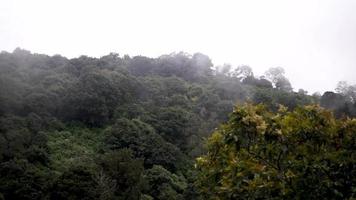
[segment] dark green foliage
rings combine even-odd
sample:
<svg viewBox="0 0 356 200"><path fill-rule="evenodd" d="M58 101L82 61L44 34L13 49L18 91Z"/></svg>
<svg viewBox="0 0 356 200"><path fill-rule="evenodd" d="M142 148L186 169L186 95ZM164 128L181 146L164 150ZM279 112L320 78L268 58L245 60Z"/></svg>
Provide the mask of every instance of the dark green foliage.
<svg viewBox="0 0 356 200"><path fill-rule="evenodd" d="M271 82L263 78L259 79L256 78L252 76L249 76L244 79L243 79L242 83L249 85L255 86L261 88L273 88L273 86Z"/></svg>
<svg viewBox="0 0 356 200"><path fill-rule="evenodd" d="M48 161L47 141L47 137L44 133L40 131L41 125L41 121L37 118L38 116L34 115L27 118L11 117L12 116L0 118L0 161L9 161L15 159L26 159L32 163L40 163L46 165Z"/></svg>
<svg viewBox="0 0 356 200"><path fill-rule="evenodd" d="M283 105L287 107L289 109L293 109L297 107L298 106L305 105L309 105L318 102L314 102L313 98L310 97L303 94L297 93L296 92L288 93L280 90L272 89L266 89L256 88L254 91L253 97L252 99L254 103L262 103L266 104L269 108L275 111L278 109L279 105Z"/></svg>
<svg viewBox="0 0 356 200"><path fill-rule="evenodd" d="M355 117L356 115L356 101L352 100L352 97L341 93L342 94L331 92L325 92L322 96L320 100L320 105L324 107L334 111L335 115L338 117L343 117L350 116Z"/></svg>
<svg viewBox="0 0 356 200"><path fill-rule="evenodd" d="M33 114L25 118L11 116L0 118L0 191L5 199L43 199L47 194L49 175L49 170L44 166L48 166L49 158L48 159L47 139L46 135L40 131L43 125L42 121L38 116Z"/></svg>
<svg viewBox="0 0 356 200"><path fill-rule="evenodd" d="M129 72L135 76L146 76L152 74L155 69L156 68L157 68L154 62L155 62L154 60L146 57L141 56L137 56L130 60L128 67Z"/></svg>
<svg viewBox="0 0 356 200"><path fill-rule="evenodd" d="M173 174L161 166L155 164L152 168L146 171L144 176L146 181L148 182L149 188L147 188L147 190L148 194L149 194L156 199L161 200L170 199L174 200L178 200L183 199L183 193L185 190L187 186L186 180L183 176L179 176L175 174Z"/></svg>
<svg viewBox="0 0 356 200"><path fill-rule="evenodd" d="M142 122L138 119L130 120L123 118L118 120L113 126L108 128L105 132L106 136L105 143L109 149L114 150L118 149L127 148L131 149L136 157L144 159L145 166L149 168L154 165L161 165L171 170L175 171L183 168L186 163L186 157L181 153L177 147L167 142L159 135L155 131L152 127L147 124Z"/></svg>
<svg viewBox="0 0 356 200"><path fill-rule="evenodd" d="M94 179L93 173L88 169L83 166L77 166L72 168L71 168L66 171L55 181L53 186L51 195L51 199L58 200L67 199L74 200L78 200L82 199L91 200L98 199L99 195L95 189L99 186Z"/></svg>
<svg viewBox="0 0 356 200"><path fill-rule="evenodd" d="M266 73L266 77L256 78L250 66L240 66L235 69L230 65L214 68L210 58L202 54L173 53L156 58L120 56L116 52L99 58L84 56L68 59L59 55L50 56L32 53L18 48L12 53L0 52L0 199L194 199L202 199L196 188L196 172L193 168L193 159L206 151L203 146L205 138L221 123L227 121L234 105L249 101L266 104L269 109L276 111L280 103L292 110L298 106L321 102L322 105L335 111L338 117L356 116L355 87L343 83L338 86L338 94L327 93L320 98L310 96L304 91L294 92L282 68L272 68ZM330 168L346 180L352 164L345 159L341 167L334 163ZM306 179L306 183L313 185L315 180ZM350 141L347 148L353 148ZM348 189L343 188L341 194Z"/></svg>
<svg viewBox="0 0 356 200"><path fill-rule="evenodd" d="M44 168L39 167L30 163L23 159L17 160L17 159L0 163L0 190L4 199L44 199L47 195L49 185L48 184L50 175L49 171Z"/></svg>
<svg viewBox="0 0 356 200"><path fill-rule="evenodd" d="M115 152L111 152L101 156L99 159L99 165L103 173L99 175L98 180L102 180L104 174L112 180L104 182L99 182L101 185L100 189L111 189L111 191L105 190L101 191L102 199L106 192L113 192L112 195L113 199L135 200L140 198L142 187L142 174L144 169L143 165L143 161L140 159L134 159L133 154L129 149L123 149Z"/></svg>
<svg viewBox="0 0 356 200"><path fill-rule="evenodd" d="M193 124L194 120L194 115L191 113L179 108L169 107L171 108L164 108L158 109L158 113L154 116L151 119L147 120L157 131L164 139L172 143L177 144L182 144L183 141L178 140L183 139L192 134L190 129L194 128Z"/></svg>
<svg viewBox="0 0 356 200"><path fill-rule="evenodd" d="M47 132L48 137L48 141L47 143L49 151L49 156L52 169L56 171L61 172L65 171L75 165L79 163L85 163L87 167L95 168L95 157L102 147L102 143L104 135L101 129L90 129L79 127L68 127L63 130Z"/></svg>
<svg viewBox="0 0 356 200"><path fill-rule="evenodd" d="M66 120L76 120L95 127L101 126L108 122L113 116L113 112L118 105L128 102L136 92L134 79L115 72L102 71L98 72L92 72L85 75L81 76L77 82L67 93L64 100L64 107L65 113L63 113Z"/></svg>

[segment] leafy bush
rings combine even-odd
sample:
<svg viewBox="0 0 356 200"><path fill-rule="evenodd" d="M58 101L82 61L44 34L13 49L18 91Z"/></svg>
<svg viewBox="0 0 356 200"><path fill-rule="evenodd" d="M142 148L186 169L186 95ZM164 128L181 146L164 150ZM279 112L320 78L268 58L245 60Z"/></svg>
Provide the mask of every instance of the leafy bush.
<svg viewBox="0 0 356 200"><path fill-rule="evenodd" d="M207 154L197 159L197 167L200 173L198 183L203 194L208 199L344 199L355 198L356 168L356 119L336 120L331 113L317 106L298 107L293 111L288 112L285 107L281 107L277 113L270 112L262 105L255 106L248 104L240 107L236 107L230 118L229 122L221 126L208 140L208 150Z"/></svg>

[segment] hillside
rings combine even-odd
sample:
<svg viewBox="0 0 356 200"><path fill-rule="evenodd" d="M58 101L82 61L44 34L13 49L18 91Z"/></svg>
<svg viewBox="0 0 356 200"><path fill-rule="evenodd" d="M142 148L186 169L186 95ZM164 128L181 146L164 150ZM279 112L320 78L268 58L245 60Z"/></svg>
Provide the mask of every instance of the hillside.
<svg viewBox="0 0 356 200"><path fill-rule="evenodd" d="M235 105L241 105L247 102L254 104L263 104L271 112L277 112L282 104L288 112L302 106L318 104L333 111L335 116L340 119L356 116L356 87L340 82L337 92L327 92L322 95L309 95L304 90L294 91L282 68L270 68L263 77L255 77L251 68L247 66L232 68L228 65L214 66L209 57L199 53L192 55L184 53L175 53L161 56L157 58L121 56L115 53L98 58L83 56L77 58L69 59L59 55L51 56L35 54L23 49L16 49L13 53L4 52L0 53L0 199L199 199L203 198L196 183L198 171L194 167L196 158L206 153L205 142L214 130L229 119Z"/></svg>

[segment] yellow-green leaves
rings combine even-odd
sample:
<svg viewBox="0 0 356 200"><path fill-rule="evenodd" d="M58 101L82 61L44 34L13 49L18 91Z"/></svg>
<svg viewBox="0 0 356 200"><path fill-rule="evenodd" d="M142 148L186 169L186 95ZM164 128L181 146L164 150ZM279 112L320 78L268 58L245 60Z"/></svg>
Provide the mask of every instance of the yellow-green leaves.
<svg viewBox="0 0 356 200"><path fill-rule="evenodd" d="M270 112L261 105L246 104L235 108L228 123L221 126L208 140L208 153L197 159L197 168L199 172L199 178L197 182L206 199L317 199L330 198L334 199L355 197L355 186L356 162L355 147L356 119L336 120L331 113L317 106L300 107L291 112L281 106L277 113Z"/></svg>

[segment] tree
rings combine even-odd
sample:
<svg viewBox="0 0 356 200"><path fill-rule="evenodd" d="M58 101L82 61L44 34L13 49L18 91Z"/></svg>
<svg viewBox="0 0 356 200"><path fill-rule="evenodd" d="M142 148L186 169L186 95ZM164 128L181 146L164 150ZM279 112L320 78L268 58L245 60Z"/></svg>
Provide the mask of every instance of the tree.
<svg viewBox="0 0 356 200"><path fill-rule="evenodd" d="M74 166L69 169L60 176L58 177L53 186L51 195L51 199L58 200L62 200L66 199L77 200L83 199L90 200L98 199L100 194L95 190L98 186L94 178L94 173L89 169L84 166Z"/></svg>
<svg viewBox="0 0 356 200"><path fill-rule="evenodd" d="M289 113L283 106L277 113L270 112L262 105L253 106L249 104L241 107L236 107L228 123L221 126L208 140L208 150L207 154L197 159L197 168L199 172L198 183L202 193L208 199L336 199L344 199L355 198L355 169L356 119L336 120L331 113L317 106L300 107Z"/></svg>
<svg viewBox="0 0 356 200"><path fill-rule="evenodd" d="M260 88L273 88L272 83L269 81L263 78L261 78L259 79L252 76L247 76L249 77L244 78L242 82L243 84L248 85L254 86Z"/></svg>
<svg viewBox="0 0 356 200"><path fill-rule="evenodd" d="M116 150L124 148L129 148L136 158L143 158L145 167L151 167L154 165L161 165L170 170L175 171L183 168L186 163L185 162L186 157L183 154L177 147L167 142L159 135L155 131L151 126L137 119L130 120L123 118L116 120L115 125L106 129L105 134L105 146L111 150Z"/></svg>
<svg viewBox="0 0 356 200"><path fill-rule="evenodd" d="M93 127L103 126L109 120L113 117L115 108L119 105L128 102L136 93L137 82L131 77L115 72L110 72L103 70L101 71L96 71L83 74L76 83L67 92L64 98L64 105L61 110L66 121L78 121Z"/></svg>
<svg viewBox="0 0 356 200"><path fill-rule="evenodd" d="M225 64L227 63L223 64L222 66L217 66L215 71L216 71L218 75L219 73L226 76L230 76L230 71L232 66L229 64Z"/></svg>
<svg viewBox="0 0 356 200"><path fill-rule="evenodd" d="M284 76L285 72L285 70L281 67L271 67L273 68L269 68L265 73L265 76L269 79L274 83L278 80L279 77Z"/></svg>
<svg viewBox="0 0 356 200"><path fill-rule="evenodd" d="M336 92L344 96L345 96L346 99L351 102L356 103L356 85L350 85L346 82L344 81L340 81L337 85Z"/></svg>
<svg viewBox="0 0 356 200"><path fill-rule="evenodd" d="M292 92L292 87L288 79L284 76L285 72L285 70L281 67L275 67L268 69L265 73L266 77L272 82L277 89L288 92Z"/></svg>
<svg viewBox="0 0 356 200"><path fill-rule="evenodd" d="M101 171L111 179L109 189L111 186L113 190L113 194L116 198L111 199L120 199L135 200L140 198L142 187L142 175L144 168L142 159L135 159L133 153L130 149L121 149L115 152L110 152L103 155L99 158L99 164L101 168ZM105 190L100 192L102 195Z"/></svg>
<svg viewBox="0 0 356 200"><path fill-rule="evenodd" d="M50 183L50 178L52 174L47 170L40 167L32 164L23 159L18 159L0 163L0 191L3 195L4 199L22 199L26 200L39 199L45 199L49 188ZM1 194L0 197L1 200Z"/></svg>
<svg viewBox="0 0 356 200"><path fill-rule="evenodd" d="M222 123L228 120L228 114L233 111L233 105L251 100L256 103L264 103L270 110L277 111L280 104L286 106L290 112L297 106L321 102L325 107L330 106L339 117L356 116L356 106L353 96L354 87L344 83L339 87L338 92L314 98L302 92L292 93L289 81L285 79L283 69L278 68L271 72L270 80L254 76L250 67L240 65L234 77L228 64L220 69L222 73L213 72L214 67L209 57L202 54L174 53L156 58L137 56L132 58L114 53L98 58L84 56L68 59L59 55L51 56L36 54L18 48L12 53L0 52L0 199L100 199L104 200L121 199L199 199L200 195L195 184L197 171L191 170L194 158L207 152L203 146L206 137ZM348 191L347 185L353 169L345 156L333 154L333 149L326 149L332 158L323 158L328 170L333 170L330 176L334 183L328 181L323 174L318 174L325 182L319 183L312 172L310 176L304 174L307 178L294 180L297 188L305 188L306 194L315 194L311 186L320 186L323 193L325 183L343 194ZM278 140L268 146L271 157L284 148L291 150L292 144L297 153L302 144ZM269 126L282 126L278 119L288 115L282 112L276 115L262 111L258 113ZM336 128L332 123L325 133L352 126L337 122ZM330 122L317 119L315 123L309 122L316 128L325 126ZM305 164L310 170L312 162L318 166L320 160L305 156L309 163ZM285 182L278 172L267 172L273 175L271 181L279 179L281 184ZM256 194L259 198L267 198L274 192L284 191L278 188L271 192L268 188L265 196ZM338 138L334 140L340 144L349 140L349 150L353 145L352 141L341 136L341 143ZM295 123L303 125L303 117L291 117ZM257 147L266 146L263 139L257 136ZM304 167L303 164L294 164L294 152L290 153L293 166ZM302 133L309 130L304 127L294 132ZM247 163L246 171L256 165ZM299 169L290 168L290 172L297 173ZM217 198L224 198L225 193L220 193ZM220 187L213 187L206 195ZM283 170L289 167L282 163ZM247 182L252 173L247 174ZM246 128L246 133L252 130ZM316 150L315 156L320 156ZM228 163L220 169L225 169ZM285 195L292 193L288 190ZM312 112L307 115L314 116ZM350 151L345 150L345 155ZM281 158L285 159L285 153Z"/></svg>
<svg viewBox="0 0 356 200"><path fill-rule="evenodd" d="M253 77L254 75L251 67L247 65L240 65L242 66L238 66L232 73L232 76L235 77L236 77L241 80L243 80L247 78L248 77Z"/></svg>
<svg viewBox="0 0 356 200"><path fill-rule="evenodd" d="M287 78L283 77L279 77L275 83L275 87L280 90L288 92L292 92L292 88L293 89L291 85L291 84Z"/></svg>
<svg viewBox="0 0 356 200"><path fill-rule="evenodd" d="M132 58L128 64L128 69L130 73L136 76L145 76L150 74L153 73L154 70L156 66L154 64L153 59L141 56L136 56Z"/></svg>
<svg viewBox="0 0 356 200"><path fill-rule="evenodd" d="M145 179L148 183L149 187L146 192L156 199L161 200L171 199L174 200L183 200L183 193L187 187L187 184L185 179L183 176L179 176L170 172L161 166L157 165L155 165L150 169L148 169L145 173Z"/></svg>
<svg viewBox="0 0 356 200"><path fill-rule="evenodd" d="M337 117L341 117L345 115L345 114L349 114L349 112L347 106L347 102L348 104L346 97L338 93L327 91L321 96L320 101L320 105L325 108L333 110L335 114Z"/></svg>
<svg viewBox="0 0 356 200"><path fill-rule="evenodd" d="M186 110L179 108L169 107L171 108L162 108L158 110L159 112L148 121L157 131L157 133L161 135L164 139L171 143L176 144L184 144L184 139L191 134L193 130L191 130L194 126L194 115Z"/></svg>

